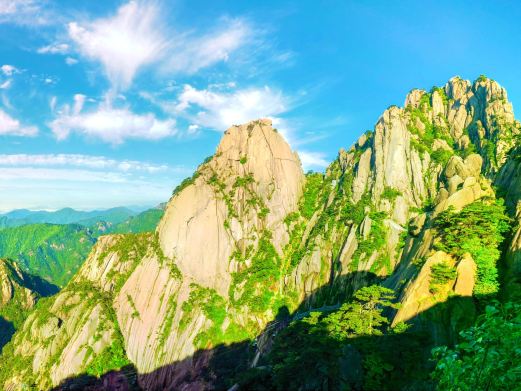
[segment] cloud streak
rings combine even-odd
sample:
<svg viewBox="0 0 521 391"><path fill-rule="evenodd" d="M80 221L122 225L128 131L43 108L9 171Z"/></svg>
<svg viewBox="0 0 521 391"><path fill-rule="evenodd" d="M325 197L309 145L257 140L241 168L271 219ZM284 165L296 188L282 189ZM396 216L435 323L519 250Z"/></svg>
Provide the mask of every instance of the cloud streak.
<svg viewBox="0 0 521 391"><path fill-rule="evenodd" d="M25 137L30 136L34 136L38 133L38 129L34 126L25 126L20 123L20 121L12 117L0 109L0 135L19 136Z"/></svg>
<svg viewBox="0 0 521 391"><path fill-rule="evenodd" d="M162 67L163 71L167 73L185 73L192 74L202 69L219 62L223 61L227 61L232 53L249 42L253 33L250 27L243 20L237 19L228 22L226 26L215 30L208 34L201 37L197 37L189 36L184 39L179 38L170 45L171 54Z"/></svg>
<svg viewBox="0 0 521 391"><path fill-rule="evenodd" d="M98 156L78 154L4 154L0 156L0 166L9 166L22 167L26 166L47 167L79 167L100 170L115 170L123 172L141 171L151 173L156 173L169 170L170 166L163 164L159 165L150 163L132 160L118 160L112 159L102 156ZM177 168L176 171L182 170L182 168Z"/></svg>
<svg viewBox="0 0 521 391"><path fill-rule="evenodd" d="M51 19L47 12L42 8L46 0L0 0L0 23L5 23L34 26L35 25L41 25L48 24Z"/></svg>

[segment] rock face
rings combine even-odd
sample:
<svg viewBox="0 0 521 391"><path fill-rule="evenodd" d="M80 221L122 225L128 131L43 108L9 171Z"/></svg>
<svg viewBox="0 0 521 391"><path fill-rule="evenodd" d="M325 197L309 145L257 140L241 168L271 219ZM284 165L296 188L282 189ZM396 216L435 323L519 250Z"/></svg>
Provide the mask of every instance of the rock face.
<svg viewBox="0 0 521 391"><path fill-rule="evenodd" d="M228 293L233 266L223 261L230 258L237 245L244 251L248 246L257 244L262 229L269 229L278 240L274 243L280 253L289 238L283 222L285 216L296 209L304 180L299 158L277 132L273 130L270 120L259 120L243 126L234 126L226 131L213 159L199 168L193 185L186 188L172 199L158 228L160 245L167 257L174 258L183 275L188 276L200 285L214 289L225 297Z"/></svg>
<svg viewBox="0 0 521 391"><path fill-rule="evenodd" d="M146 390L224 388L223 377L213 370L217 346L251 339L258 335L276 315L339 303L360 287L379 280L396 291L403 307L391 316L394 325L404 320L421 326L421 314L453 297L468 298L473 294L477 266L470 255L455 256L437 249L440 239L433 221L447 209L458 211L477 201L489 202L496 195L490 183L517 183L519 168L510 158L521 126L514 118L505 90L493 81L482 77L473 83L454 77L443 87L431 91L413 90L406 98L404 108L389 107L378 120L373 131L365 133L348 151L342 150L324 174L303 175L299 159L266 119L228 128L214 156L200 165L195 174L175 191L155 234L102 236L73 281L49 303L33 312L4 354L10 360L27 363L0 380L14 389L29 381L41 387L58 386L66 377L85 372L97 375L101 358L110 354L118 356L100 369L107 371L128 362L136 368L140 386ZM433 288L433 271L440 262L456 270L454 277ZM519 265L520 235L518 231L511 247L512 265ZM515 210L521 185L509 193L508 201ZM451 324L461 314L455 311L447 315ZM436 327L431 328L437 337L442 332Z"/></svg>
<svg viewBox="0 0 521 391"><path fill-rule="evenodd" d="M21 311L31 309L40 295L34 289L32 278L22 271L15 262L7 261L9 260L0 259L0 311L7 306L16 304Z"/></svg>
<svg viewBox="0 0 521 391"><path fill-rule="evenodd" d="M271 125L270 120L259 120L227 130L214 156L200 166L195 175L171 198L155 235L117 235L101 237L85 263L71 283L58 294L50 306L33 314L13 343L13 354L32 363L32 371L22 370L21 377L32 380L41 387L57 386L66 378L76 373L93 370L93 363L116 342L121 342L128 357L140 374L155 372L155 376L142 376L139 384L147 389L163 389L168 384L175 389L190 376L195 364L192 359L196 349L247 336L253 330L260 330L271 315L269 305L250 314L247 306L237 303L239 296L254 296L260 285L237 284L237 275L249 273L259 261L260 253L268 247L270 261L280 260L289 238L285 217L296 210L301 197L304 178L299 158ZM220 304L226 319L214 315L209 305ZM6 384L16 385L19 379L13 376ZM279 286L274 285L268 289L273 296ZM43 311L48 319L42 323Z"/></svg>

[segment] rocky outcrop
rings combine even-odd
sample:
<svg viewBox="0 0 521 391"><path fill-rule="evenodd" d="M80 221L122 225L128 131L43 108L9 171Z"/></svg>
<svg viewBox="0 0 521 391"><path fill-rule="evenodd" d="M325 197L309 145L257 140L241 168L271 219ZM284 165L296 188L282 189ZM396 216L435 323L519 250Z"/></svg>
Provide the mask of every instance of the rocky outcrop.
<svg viewBox="0 0 521 391"><path fill-rule="evenodd" d="M5 259L0 259L0 315L3 308L10 306L17 306L19 311L31 309L35 304L37 299L40 295L35 289L34 283L31 277L22 271L16 263Z"/></svg>
<svg viewBox="0 0 521 391"><path fill-rule="evenodd" d="M286 215L296 210L304 179L299 158L290 148L279 133L272 128L270 120L259 120L240 126L235 126L227 130L213 158L199 168L192 184L175 196L167 206L164 217L158 227L159 241L165 255L174 258L183 275L191 278L200 285L214 289L226 297L231 281L231 273L237 268L227 261L238 246L243 253L249 245L256 246L262 229L269 229L277 239L274 244L280 253L287 242L288 235L283 221Z"/></svg>

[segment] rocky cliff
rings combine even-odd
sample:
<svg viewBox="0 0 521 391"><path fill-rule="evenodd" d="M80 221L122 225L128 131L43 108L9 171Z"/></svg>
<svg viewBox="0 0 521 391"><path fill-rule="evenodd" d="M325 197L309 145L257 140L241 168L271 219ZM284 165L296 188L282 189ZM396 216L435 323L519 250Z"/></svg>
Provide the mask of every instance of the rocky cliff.
<svg viewBox="0 0 521 391"><path fill-rule="evenodd" d="M28 311L35 305L39 294L35 289L31 277L23 272L16 263L5 259L0 259L0 315L6 316L8 321L15 321L20 312Z"/></svg>
<svg viewBox="0 0 521 391"><path fill-rule="evenodd" d="M38 277L30 275L21 270L18 264L14 261L7 259L0 259L0 347L3 347L10 339L12 335L17 328L21 327L27 316L41 297L50 295L58 291L55 287Z"/></svg>
<svg viewBox="0 0 521 391"><path fill-rule="evenodd" d="M6 387L16 389L27 383L43 388L59 385L65 378L84 373L95 376L131 363L136 369L140 386L147 389L213 388L218 380L210 365L217 346L253 339L281 312L297 313L339 304L361 286L376 282L396 290L402 307L390 315L395 325L407 321L419 327L425 324L422 313L450 298L496 295L499 235L486 242L492 252L484 255L476 250L476 236L461 245L450 228L460 215L480 224L491 220L490 231L503 232L502 205L496 199L495 183L507 192L507 204L513 211L517 202L517 180L516 139L521 129L514 116L505 90L492 80L481 77L473 83L455 77L440 89L410 91L402 108L392 106L383 113L372 131L362 135L349 150L342 150L324 174L303 174L298 157L266 119L228 128L214 155L176 189L155 234L103 236L71 283L55 297L37 308L2 354L12 362L0 377ZM439 341L450 339L474 309L472 302L462 309L448 306L442 322L429 322L427 327ZM515 275L518 259L517 233L511 246L511 269Z"/></svg>

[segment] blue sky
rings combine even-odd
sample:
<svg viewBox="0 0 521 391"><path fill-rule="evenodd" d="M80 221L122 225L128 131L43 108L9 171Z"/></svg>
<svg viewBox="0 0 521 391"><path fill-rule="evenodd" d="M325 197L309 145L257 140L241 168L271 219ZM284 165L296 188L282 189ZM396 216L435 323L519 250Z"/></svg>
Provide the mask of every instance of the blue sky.
<svg viewBox="0 0 521 391"><path fill-rule="evenodd" d="M231 125L262 117L271 117L300 156L306 169L322 170L335 157L340 147L349 147L364 130L371 129L384 109L393 104L402 105L407 92L414 87L429 89L456 75L472 80L484 73L506 87L515 109L521 102L521 6L517 2L443 1L432 2L276 1L90 1L0 0L0 211L16 208L51 209L69 206L81 209L106 208L119 205L151 205L168 199L173 188L207 156L213 153L224 130Z"/></svg>

